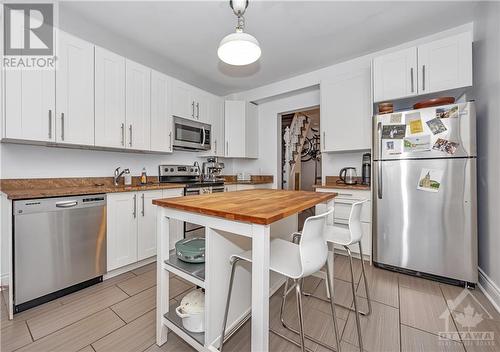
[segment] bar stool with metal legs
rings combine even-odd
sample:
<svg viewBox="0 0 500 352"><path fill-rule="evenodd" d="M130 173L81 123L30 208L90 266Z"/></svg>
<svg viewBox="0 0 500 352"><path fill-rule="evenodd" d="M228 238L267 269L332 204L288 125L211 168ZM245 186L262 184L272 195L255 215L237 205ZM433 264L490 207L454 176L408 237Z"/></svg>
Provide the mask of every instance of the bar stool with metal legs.
<svg viewBox="0 0 500 352"><path fill-rule="evenodd" d="M299 325L300 331L295 331L300 337L300 344L293 340L278 333L278 335L285 338L301 348L302 352L306 351L305 342L305 337L303 322L302 291L302 279L316 272L327 264L328 256L328 246L324 236L327 217L333 213L333 208L323 214L307 218L304 224L303 232L303 239L297 244L281 239L273 239L270 244L270 270L287 277L283 296L285 296L295 288L297 301ZM232 255L230 259L232 265L227 298L221 333L220 344L220 351L222 352L224 344L224 340L236 264L240 261L252 262L252 250L238 254ZM340 343L334 303L333 294L330 303L332 314L334 331L336 338L336 349L330 346L324 345L329 349L340 352ZM327 286L332 293L332 282L327 278ZM293 280L293 286L289 289L288 284L289 279Z"/></svg>
<svg viewBox="0 0 500 352"><path fill-rule="evenodd" d="M335 305L340 306L351 311L355 312L357 330L358 334L358 340L360 351L363 351L363 345L360 321L359 315L370 316L372 309L364 262L362 255L363 254L361 241L362 237L361 212L363 204L368 200L363 200L352 204L348 225L336 224L326 226L325 238L327 242L343 246L348 254L350 266L351 281L351 285L353 296L354 309L337 303ZM365 312L359 311L356 292L356 285L354 277L352 254L348 246L358 244L361 258L362 274L364 282L368 306L368 310ZM302 241L305 235L300 233L295 233L293 236L293 242ZM331 296L328 284L326 285L327 295L330 299L324 301L331 301ZM322 300L325 300L321 298L308 293L303 293L308 296ZM327 271L327 282L330 275ZM284 327L286 325L281 316Z"/></svg>

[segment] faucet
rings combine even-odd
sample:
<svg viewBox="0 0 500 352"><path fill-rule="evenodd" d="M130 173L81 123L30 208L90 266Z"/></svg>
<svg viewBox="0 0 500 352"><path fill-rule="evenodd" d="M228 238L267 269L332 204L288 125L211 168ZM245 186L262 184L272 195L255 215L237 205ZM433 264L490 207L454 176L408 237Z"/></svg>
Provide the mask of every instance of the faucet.
<svg viewBox="0 0 500 352"><path fill-rule="evenodd" d="M118 179L129 169L124 169L124 170L120 172L120 167L117 167L114 172L114 186L118 186Z"/></svg>
<svg viewBox="0 0 500 352"><path fill-rule="evenodd" d="M194 167L197 167L199 175L199 181L201 182L203 181L203 177L200 166L198 162L199 161L195 161L194 163Z"/></svg>

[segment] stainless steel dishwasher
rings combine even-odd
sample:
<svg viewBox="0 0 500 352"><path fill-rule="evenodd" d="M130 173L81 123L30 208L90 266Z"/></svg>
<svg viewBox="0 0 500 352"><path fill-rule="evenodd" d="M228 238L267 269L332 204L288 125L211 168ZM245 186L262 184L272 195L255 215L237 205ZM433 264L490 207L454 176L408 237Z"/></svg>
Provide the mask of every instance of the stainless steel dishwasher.
<svg viewBox="0 0 500 352"><path fill-rule="evenodd" d="M19 312L98 282L102 281L102 276L106 271L106 194L36 199L15 201L13 205L14 229L14 296L15 312Z"/></svg>

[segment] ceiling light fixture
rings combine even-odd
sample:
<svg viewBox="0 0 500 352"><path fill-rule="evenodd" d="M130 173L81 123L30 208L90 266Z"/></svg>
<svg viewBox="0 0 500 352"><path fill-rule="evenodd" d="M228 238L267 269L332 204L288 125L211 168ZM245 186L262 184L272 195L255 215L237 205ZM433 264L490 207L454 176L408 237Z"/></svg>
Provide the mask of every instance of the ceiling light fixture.
<svg viewBox="0 0 500 352"><path fill-rule="evenodd" d="M217 53L219 58L224 62L231 65L241 66L250 64L258 60L261 55L261 51L259 43L255 37L247 33L243 33L245 22L245 20L243 16L248 5L248 0L230 0L230 6L237 17L237 21L236 32L228 35L222 39L219 45Z"/></svg>

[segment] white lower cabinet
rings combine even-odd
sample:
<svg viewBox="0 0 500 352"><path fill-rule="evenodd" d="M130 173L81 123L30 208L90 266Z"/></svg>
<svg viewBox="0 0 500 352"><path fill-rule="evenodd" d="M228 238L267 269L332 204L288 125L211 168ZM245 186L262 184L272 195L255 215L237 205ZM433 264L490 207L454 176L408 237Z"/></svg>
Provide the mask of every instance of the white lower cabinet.
<svg viewBox="0 0 500 352"><path fill-rule="evenodd" d="M131 264L156 255L156 207L152 204L152 200L156 199L180 196L184 195L182 189L171 189L167 190L161 190L115 193L107 194L107 272ZM171 227L172 237L177 239L182 237L182 226L176 222L172 222Z"/></svg>
<svg viewBox="0 0 500 352"><path fill-rule="evenodd" d="M361 222L363 234L361 242L364 257L371 260L372 256L372 240L371 191L367 190L353 190L341 189L319 188L318 187L317 192L334 192L338 194L334 201L334 220L336 224L343 225L347 225L348 223L352 204L361 200L367 199L369 202L364 203L361 212ZM326 211L324 203L316 206L316 215ZM349 247L353 253L359 254L359 245L354 245ZM344 247L338 247L338 249L344 250Z"/></svg>

